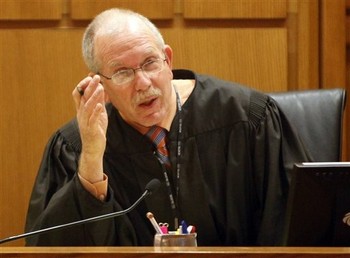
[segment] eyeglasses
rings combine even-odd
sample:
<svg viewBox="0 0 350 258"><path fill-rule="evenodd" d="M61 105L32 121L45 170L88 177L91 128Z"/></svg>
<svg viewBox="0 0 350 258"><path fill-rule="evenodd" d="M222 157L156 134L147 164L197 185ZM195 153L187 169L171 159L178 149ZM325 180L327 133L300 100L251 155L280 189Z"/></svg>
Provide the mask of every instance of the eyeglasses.
<svg viewBox="0 0 350 258"><path fill-rule="evenodd" d="M149 77L151 77L156 74L160 72L164 69L164 63L167 59L156 58L158 59L153 59L149 60L146 62L141 66L135 69L131 68L122 69L118 71L110 77L108 77L100 73L96 73L98 74L106 79L111 80L116 85L121 85L126 84L134 80L136 71L140 70Z"/></svg>

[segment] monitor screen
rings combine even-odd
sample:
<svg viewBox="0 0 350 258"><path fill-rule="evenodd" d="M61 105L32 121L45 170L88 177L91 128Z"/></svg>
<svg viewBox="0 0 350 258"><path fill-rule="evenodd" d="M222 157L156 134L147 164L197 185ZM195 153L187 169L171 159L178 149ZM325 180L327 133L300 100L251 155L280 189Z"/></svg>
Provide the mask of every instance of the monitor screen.
<svg viewBox="0 0 350 258"><path fill-rule="evenodd" d="M313 162L311 163L299 163L294 165L287 205L287 213L283 243L287 246L350 246L350 162Z"/></svg>

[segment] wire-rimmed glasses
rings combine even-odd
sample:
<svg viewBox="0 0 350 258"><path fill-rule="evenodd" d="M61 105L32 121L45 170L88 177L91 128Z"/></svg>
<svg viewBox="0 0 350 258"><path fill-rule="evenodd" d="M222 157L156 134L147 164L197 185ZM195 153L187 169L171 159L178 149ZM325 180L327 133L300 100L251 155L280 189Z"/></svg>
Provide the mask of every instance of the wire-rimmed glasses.
<svg viewBox="0 0 350 258"><path fill-rule="evenodd" d="M106 76L100 73L98 73L98 74L106 79L111 80L116 85L123 85L128 83L134 80L136 71L140 70L146 75L149 77L156 74L160 72L164 69L164 63L166 59L157 58L155 59L151 59L146 62L141 66L137 68L128 68L122 69L113 74L111 77Z"/></svg>

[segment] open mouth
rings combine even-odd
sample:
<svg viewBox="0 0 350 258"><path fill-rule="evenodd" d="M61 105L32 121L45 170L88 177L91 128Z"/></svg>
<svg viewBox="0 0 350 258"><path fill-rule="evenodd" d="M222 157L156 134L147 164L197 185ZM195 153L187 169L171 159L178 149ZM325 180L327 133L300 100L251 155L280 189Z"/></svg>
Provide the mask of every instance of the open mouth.
<svg viewBox="0 0 350 258"><path fill-rule="evenodd" d="M156 100L158 98L154 97L156 98L153 98L141 103L141 104L138 105L142 107L147 107L152 106L152 105Z"/></svg>

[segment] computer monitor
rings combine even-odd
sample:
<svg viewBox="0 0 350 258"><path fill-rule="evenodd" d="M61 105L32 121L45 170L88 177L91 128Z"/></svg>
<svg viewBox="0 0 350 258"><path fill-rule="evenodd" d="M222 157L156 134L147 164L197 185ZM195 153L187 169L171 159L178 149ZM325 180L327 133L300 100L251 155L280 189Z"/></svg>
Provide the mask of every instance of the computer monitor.
<svg viewBox="0 0 350 258"><path fill-rule="evenodd" d="M287 205L287 212L283 243L287 246L350 246L350 162L313 162L311 163L299 163L294 165Z"/></svg>

